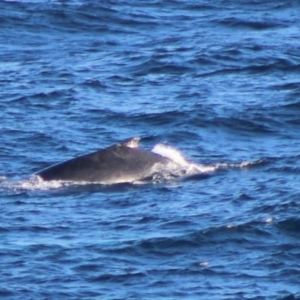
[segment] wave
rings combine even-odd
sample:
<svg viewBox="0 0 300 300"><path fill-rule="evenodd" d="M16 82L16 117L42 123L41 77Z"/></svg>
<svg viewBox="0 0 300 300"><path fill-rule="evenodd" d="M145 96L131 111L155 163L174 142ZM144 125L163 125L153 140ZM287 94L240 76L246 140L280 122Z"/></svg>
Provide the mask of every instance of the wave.
<svg viewBox="0 0 300 300"><path fill-rule="evenodd" d="M279 228L291 233L298 234L300 234L300 219L298 218L292 217L294 218L289 218L278 222L277 225Z"/></svg>
<svg viewBox="0 0 300 300"><path fill-rule="evenodd" d="M270 224L274 223L272 216L260 219L238 224L229 224L204 228L200 230L196 230L194 229L200 225L186 220L184 223L184 227L187 233L180 235L175 234L168 236L159 235L156 237L142 238L135 240L124 241L119 244L106 245L102 250L106 253L116 254L121 253L125 255L135 255L138 253L151 253L156 256L176 255L177 255L183 252L188 252L189 249L195 249L204 247L209 247L222 244L225 247L238 244L251 245L254 240L259 240L259 237L265 238L270 236ZM177 222L173 221L173 227L179 227L183 226L181 222ZM170 227L169 221L168 224L161 224L161 228Z"/></svg>
<svg viewBox="0 0 300 300"><path fill-rule="evenodd" d="M265 30L279 28L285 28L289 26L289 24L282 21L274 18L270 19L256 20L247 20L235 17L229 17L221 20L217 19L212 21L214 23L218 23L222 25L222 26L226 26L236 28L248 28L254 30Z"/></svg>

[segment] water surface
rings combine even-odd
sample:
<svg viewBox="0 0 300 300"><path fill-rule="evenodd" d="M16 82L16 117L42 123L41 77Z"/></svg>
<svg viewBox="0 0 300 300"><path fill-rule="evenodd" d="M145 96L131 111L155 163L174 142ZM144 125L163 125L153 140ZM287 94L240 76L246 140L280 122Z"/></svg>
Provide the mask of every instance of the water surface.
<svg viewBox="0 0 300 300"><path fill-rule="evenodd" d="M255 1L150 1L2 1L0 8L1 39L0 85L1 144L0 159L1 234L0 253L0 296L4 299L287 299L300 299L299 276L300 243L299 165L300 93L299 84L300 42L299 1L269 1L262 3ZM31 174L51 164L106 147L132 136L142 136L144 148L149 149L157 142L166 142L178 148L191 160L209 165L220 163L234 164L257 161L264 163L244 168L225 168L205 178L137 186L103 187L95 185L82 187L51 185L44 188L27 180Z"/></svg>

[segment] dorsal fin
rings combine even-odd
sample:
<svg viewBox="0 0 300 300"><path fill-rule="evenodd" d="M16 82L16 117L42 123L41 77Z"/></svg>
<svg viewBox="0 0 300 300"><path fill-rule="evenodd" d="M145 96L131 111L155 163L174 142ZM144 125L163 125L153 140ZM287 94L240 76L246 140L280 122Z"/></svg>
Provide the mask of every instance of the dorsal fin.
<svg viewBox="0 0 300 300"><path fill-rule="evenodd" d="M119 145L126 146L132 148L138 148L139 146L139 142L141 138L139 137L133 137L135 138L128 139L120 143Z"/></svg>

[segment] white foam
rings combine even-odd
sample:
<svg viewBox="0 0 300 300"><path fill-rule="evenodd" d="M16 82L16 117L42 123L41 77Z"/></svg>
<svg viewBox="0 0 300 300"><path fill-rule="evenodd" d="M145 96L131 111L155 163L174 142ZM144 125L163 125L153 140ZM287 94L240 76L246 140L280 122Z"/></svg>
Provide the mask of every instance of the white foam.
<svg viewBox="0 0 300 300"><path fill-rule="evenodd" d="M55 189L59 188L63 186L63 183L59 181L45 181L41 178L38 176L31 176L30 178L21 180L11 180L7 179L3 181L1 181L0 189L15 190L13 191L22 190L26 190L30 191L37 190L44 190Z"/></svg>
<svg viewBox="0 0 300 300"><path fill-rule="evenodd" d="M255 161L244 161L240 163L218 163L214 165L215 167L215 169L234 168L246 168L251 167L257 165L263 164L264 162L264 160L259 160Z"/></svg>
<svg viewBox="0 0 300 300"><path fill-rule="evenodd" d="M180 151L168 145L159 143L160 144L156 144L151 151L164 157L168 158L181 166L186 167L190 164L184 157Z"/></svg>
<svg viewBox="0 0 300 300"><path fill-rule="evenodd" d="M190 162L186 159L180 151L168 145L159 143L155 145L153 149L151 151L154 153L158 154L171 160L175 163L182 167L186 170L186 174L189 175L194 175L194 174L210 172L215 171L215 166L207 166Z"/></svg>

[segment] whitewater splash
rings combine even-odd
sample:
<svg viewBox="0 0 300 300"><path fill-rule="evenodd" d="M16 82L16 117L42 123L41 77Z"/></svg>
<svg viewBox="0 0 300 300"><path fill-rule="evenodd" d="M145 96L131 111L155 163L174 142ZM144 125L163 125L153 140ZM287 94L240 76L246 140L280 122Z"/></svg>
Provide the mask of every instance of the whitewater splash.
<svg viewBox="0 0 300 300"><path fill-rule="evenodd" d="M211 165L206 165L200 164L187 160L184 156L179 150L172 147L166 144L159 143L155 145L151 151L167 158L168 158L180 166L184 169L187 176L190 176L203 173L209 174L220 169L233 168L245 168L261 164L265 162L264 160L250 161L246 161L239 163L218 163Z"/></svg>
<svg viewBox="0 0 300 300"><path fill-rule="evenodd" d="M170 146L165 144L160 143L155 145L151 151L164 157L168 158L172 161L179 165L184 170L186 175L190 176L201 173L207 173L212 172L216 170L215 166L207 166L200 164L194 163L187 160L180 151Z"/></svg>
<svg viewBox="0 0 300 300"><path fill-rule="evenodd" d="M67 185L63 182L57 181L51 181L47 182L38 177L38 176L33 175L26 179L11 179L7 178L4 176L1 177L0 184L0 192L4 190L7 191L7 190L14 191L19 191L26 190L24 191L43 190L57 189Z"/></svg>

